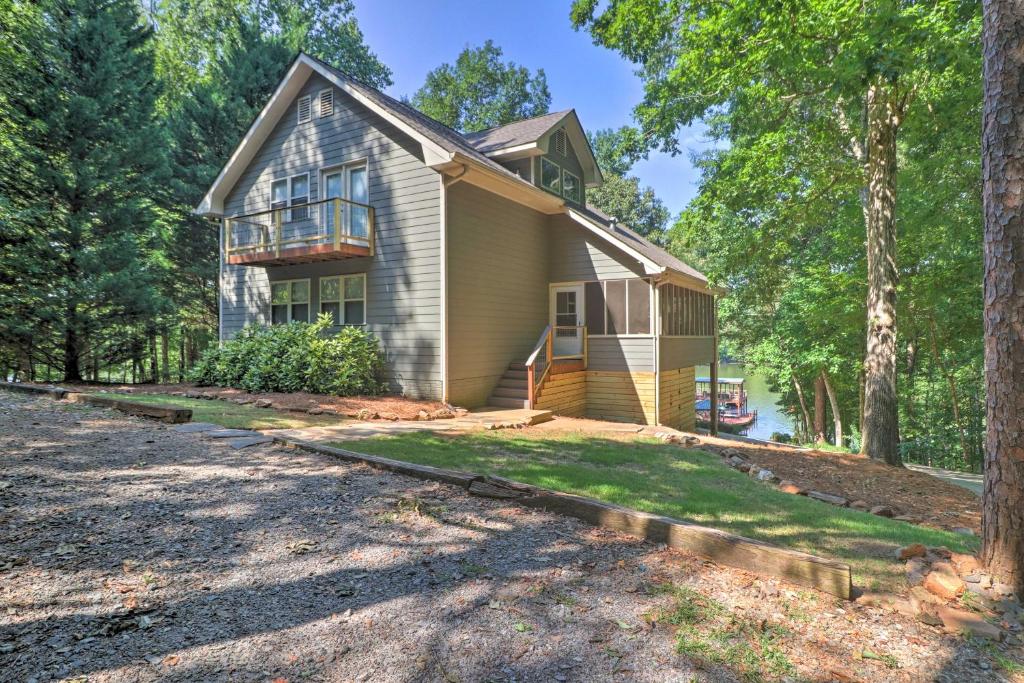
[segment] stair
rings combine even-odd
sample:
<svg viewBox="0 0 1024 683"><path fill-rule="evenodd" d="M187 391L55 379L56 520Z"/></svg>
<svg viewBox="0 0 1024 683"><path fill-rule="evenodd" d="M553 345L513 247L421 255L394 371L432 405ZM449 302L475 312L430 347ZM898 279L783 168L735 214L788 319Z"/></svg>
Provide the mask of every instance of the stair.
<svg viewBox="0 0 1024 683"><path fill-rule="evenodd" d="M498 383L487 402L489 406L513 408L529 408L527 371L524 363L511 363Z"/></svg>

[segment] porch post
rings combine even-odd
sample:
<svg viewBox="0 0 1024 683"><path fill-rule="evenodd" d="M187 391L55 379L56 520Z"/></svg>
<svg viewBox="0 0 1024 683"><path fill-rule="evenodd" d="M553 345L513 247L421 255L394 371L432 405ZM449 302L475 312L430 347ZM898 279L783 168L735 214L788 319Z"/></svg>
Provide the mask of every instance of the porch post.
<svg viewBox="0 0 1024 683"><path fill-rule="evenodd" d="M711 398L710 413L710 433L713 437L718 435L719 418L718 389L719 340L718 336L717 317L717 299L713 297L713 315L712 319L713 327L712 331L713 335L713 355L710 365Z"/></svg>

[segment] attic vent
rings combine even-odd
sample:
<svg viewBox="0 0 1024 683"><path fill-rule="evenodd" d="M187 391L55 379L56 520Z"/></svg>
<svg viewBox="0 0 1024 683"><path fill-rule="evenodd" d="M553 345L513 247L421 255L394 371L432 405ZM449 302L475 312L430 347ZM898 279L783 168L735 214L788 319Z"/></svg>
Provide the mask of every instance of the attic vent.
<svg viewBox="0 0 1024 683"><path fill-rule="evenodd" d="M559 129L554 135L554 146L557 153L563 156L567 156L567 137L564 129Z"/></svg>
<svg viewBox="0 0 1024 683"><path fill-rule="evenodd" d="M311 96L306 95L299 98L297 102L298 123L305 123L311 121Z"/></svg>
<svg viewBox="0 0 1024 683"><path fill-rule="evenodd" d="M320 91L319 96L319 114L320 118L329 117L333 114L333 88Z"/></svg>

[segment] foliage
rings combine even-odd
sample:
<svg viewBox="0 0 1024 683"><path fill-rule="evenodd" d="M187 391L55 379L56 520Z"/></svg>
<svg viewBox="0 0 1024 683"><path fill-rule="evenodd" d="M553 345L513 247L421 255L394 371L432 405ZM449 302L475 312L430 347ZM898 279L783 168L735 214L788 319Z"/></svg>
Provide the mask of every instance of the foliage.
<svg viewBox="0 0 1024 683"><path fill-rule="evenodd" d="M637 157L638 142L635 129L625 127L618 130L607 129L588 135L604 179L603 186L587 189L587 203L627 225L635 231L657 243L663 242L670 215L668 210L650 187L641 187L639 178L627 175Z"/></svg>
<svg viewBox="0 0 1024 683"><path fill-rule="evenodd" d="M383 359L377 338L359 327L345 327L335 334L327 334L332 322L329 316L323 315L313 324L297 322L267 327L247 326L237 336L218 347L207 350L190 375L190 380L200 385L214 385L238 388L253 392L295 392L299 391L346 396L379 394L383 391Z"/></svg>
<svg viewBox="0 0 1024 683"><path fill-rule="evenodd" d="M503 50L488 39L481 47L464 49L457 58L454 65L445 63L428 73L424 84L411 98L411 104L424 113L454 129L463 132L473 132L548 113L551 98L543 69L539 69L532 75L528 69L511 62L502 62Z"/></svg>

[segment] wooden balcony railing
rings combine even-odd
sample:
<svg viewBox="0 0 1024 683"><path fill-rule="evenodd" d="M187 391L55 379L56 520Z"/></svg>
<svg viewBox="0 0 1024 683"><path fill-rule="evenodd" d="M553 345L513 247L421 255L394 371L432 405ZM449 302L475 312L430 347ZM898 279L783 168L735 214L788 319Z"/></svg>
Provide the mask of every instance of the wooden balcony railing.
<svg viewBox="0 0 1024 683"><path fill-rule="evenodd" d="M588 358L588 339L586 326L557 326L547 325L525 364L527 372L527 394L530 408L534 408L539 390L550 373L556 361L563 360L582 361L582 368L586 370Z"/></svg>
<svg viewBox="0 0 1024 683"><path fill-rule="evenodd" d="M375 215L373 206L338 198L334 198L297 206L285 207L224 218L224 246L227 263L234 265L250 265L265 266L370 256L374 254L375 232Z"/></svg>

